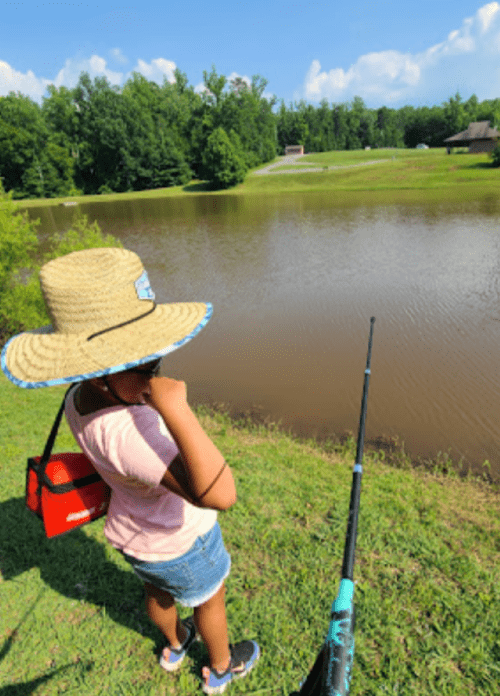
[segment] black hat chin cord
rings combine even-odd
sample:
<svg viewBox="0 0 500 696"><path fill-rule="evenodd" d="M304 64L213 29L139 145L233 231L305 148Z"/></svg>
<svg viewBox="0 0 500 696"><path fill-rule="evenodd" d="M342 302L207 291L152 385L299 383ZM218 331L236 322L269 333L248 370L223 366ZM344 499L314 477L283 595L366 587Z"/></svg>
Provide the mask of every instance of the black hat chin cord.
<svg viewBox="0 0 500 696"><path fill-rule="evenodd" d="M107 388L111 394L117 401L126 406L141 405L140 403L128 402L122 399L114 390L111 386L107 378L107 375L103 375L103 380Z"/></svg>
<svg viewBox="0 0 500 696"><path fill-rule="evenodd" d="M96 337L108 332L116 329L121 328L135 322L147 316L153 312L157 308L156 302L153 301L153 306L149 310L142 314L138 316L131 319L110 327L106 328L95 333L87 337L87 341L89 341Z"/></svg>

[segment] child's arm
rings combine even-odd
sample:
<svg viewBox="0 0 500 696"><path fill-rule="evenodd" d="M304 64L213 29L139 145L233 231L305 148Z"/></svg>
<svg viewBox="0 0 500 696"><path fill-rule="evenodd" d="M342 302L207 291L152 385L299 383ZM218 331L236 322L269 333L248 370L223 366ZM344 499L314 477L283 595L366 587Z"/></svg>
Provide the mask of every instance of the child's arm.
<svg viewBox="0 0 500 696"><path fill-rule="evenodd" d="M176 458L162 480L163 485L200 507L224 510L232 506L236 501L236 490L232 474L222 455L203 429L187 402L186 386L183 382L164 377L155 377L149 381L149 392L144 395L147 402L160 414L173 437L181 454L181 462ZM188 478L182 476L182 462Z"/></svg>

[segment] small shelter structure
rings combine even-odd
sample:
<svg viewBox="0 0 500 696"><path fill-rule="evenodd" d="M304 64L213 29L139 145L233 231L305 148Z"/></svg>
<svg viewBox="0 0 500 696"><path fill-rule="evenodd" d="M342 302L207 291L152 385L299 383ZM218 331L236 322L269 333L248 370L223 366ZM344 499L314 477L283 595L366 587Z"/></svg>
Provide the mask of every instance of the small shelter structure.
<svg viewBox="0 0 500 696"><path fill-rule="evenodd" d="M302 145L288 145L286 146L285 147L285 155L303 155L304 153L304 146Z"/></svg>
<svg viewBox="0 0 500 696"><path fill-rule="evenodd" d="M479 122L471 122L466 130L450 137L444 140L449 154L453 147L469 146L469 153L475 153L490 152L495 148L500 137L500 132L495 128L490 128L490 121L483 121Z"/></svg>

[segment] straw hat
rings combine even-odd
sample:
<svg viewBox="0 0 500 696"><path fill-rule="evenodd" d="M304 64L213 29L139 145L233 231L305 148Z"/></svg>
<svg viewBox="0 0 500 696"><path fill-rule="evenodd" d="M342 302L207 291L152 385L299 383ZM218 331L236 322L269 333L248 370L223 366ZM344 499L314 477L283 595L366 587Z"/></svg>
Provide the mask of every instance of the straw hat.
<svg viewBox="0 0 500 696"><path fill-rule="evenodd" d="M49 262L41 268L40 283L52 324L33 331L25 332L11 338L2 351L1 366L8 378L20 387L34 388L76 382L124 370L153 360L177 349L193 338L207 323L213 313L210 303L177 303L156 305L146 272L138 256L129 250L118 248L98 248L74 252Z"/></svg>

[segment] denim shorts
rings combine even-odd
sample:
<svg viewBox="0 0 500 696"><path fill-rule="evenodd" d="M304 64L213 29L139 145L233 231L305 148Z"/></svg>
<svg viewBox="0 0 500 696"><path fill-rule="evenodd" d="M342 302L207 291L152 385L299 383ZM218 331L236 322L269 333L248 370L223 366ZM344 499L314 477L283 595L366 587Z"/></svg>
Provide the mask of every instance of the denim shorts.
<svg viewBox="0 0 500 696"><path fill-rule="evenodd" d="M225 548L219 524L218 522L205 534L197 538L191 548L184 555L169 561L148 562L123 554L125 558L131 565L137 576L143 581L168 592L181 604L188 607L196 607L207 601L216 594L230 570L231 559L229 554Z"/></svg>

